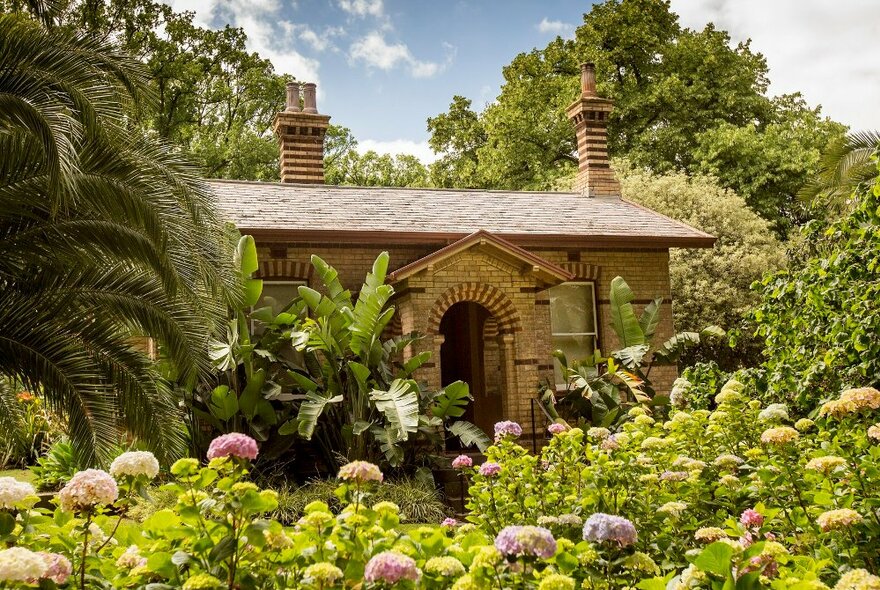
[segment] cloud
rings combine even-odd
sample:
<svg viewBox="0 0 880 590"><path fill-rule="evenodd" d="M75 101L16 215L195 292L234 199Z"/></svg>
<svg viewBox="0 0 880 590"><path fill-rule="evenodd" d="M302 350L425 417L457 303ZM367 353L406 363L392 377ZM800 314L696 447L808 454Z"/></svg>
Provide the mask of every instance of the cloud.
<svg viewBox="0 0 880 590"><path fill-rule="evenodd" d="M308 45L316 52L320 53L328 50L339 51L332 39L345 35L345 30L341 27L326 26L320 34L316 32L308 25L295 23L288 21L284 21L279 24L289 36L293 36L299 39Z"/></svg>
<svg viewBox="0 0 880 590"><path fill-rule="evenodd" d="M383 16L384 11L383 0L339 0L339 5L342 10L351 15L363 18L367 16L379 17Z"/></svg>
<svg viewBox="0 0 880 590"><path fill-rule="evenodd" d="M574 36L573 35L577 25L560 21L549 20L546 16L535 26L540 33L547 34L560 35L564 37Z"/></svg>
<svg viewBox="0 0 880 590"><path fill-rule="evenodd" d="M318 60L303 55L291 41L300 38L284 33L295 29L298 25L279 19L282 6L278 0L168 0L174 11L183 11L187 10L195 12L194 22L201 27L213 28L216 20L243 29L247 36L247 50L256 52L265 59L269 59L278 73L294 75L299 80L318 82L320 64ZM301 39L307 43L309 39Z"/></svg>
<svg viewBox="0 0 880 590"><path fill-rule="evenodd" d="M876 57L880 51L880 4L875 0L852 0L831 3L822 0L672 0L672 9L680 15L682 24L692 28L702 29L707 22L713 22L720 28L729 31L734 41L752 40L751 50L764 54L770 68L771 94L779 94L800 91L810 104L822 104L824 114L858 129L880 129L880 109L875 108L880 101L880 69Z"/></svg>
<svg viewBox="0 0 880 590"><path fill-rule="evenodd" d="M380 32L374 31L352 43L349 49L349 60L354 63L360 62L369 67L389 71L401 66L408 67L411 75L416 78L427 78L432 77L444 70L454 59L455 47L447 43L443 44L447 57L444 63L418 60L412 54L406 44L400 43L388 43Z"/></svg>
<svg viewBox="0 0 880 590"><path fill-rule="evenodd" d="M380 154L388 153L393 155L406 154L415 156L424 164L428 164L435 161L440 157L430 147L427 141L415 141L404 139L399 139L384 141L367 139L358 141L358 151L362 153L372 150Z"/></svg>

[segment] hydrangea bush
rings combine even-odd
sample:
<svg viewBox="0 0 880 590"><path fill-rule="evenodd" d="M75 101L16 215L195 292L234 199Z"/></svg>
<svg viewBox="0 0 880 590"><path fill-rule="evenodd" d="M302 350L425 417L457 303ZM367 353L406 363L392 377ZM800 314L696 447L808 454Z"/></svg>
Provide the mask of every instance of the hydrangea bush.
<svg viewBox="0 0 880 590"><path fill-rule="evenodd" d="M573 575L590 581L591 587L623 587L636 584L651 590L726 587L823 588L854 571L839 588L879 588L880 540L880 392L872 388L849 389L817 410L815 419L791 420L784 404L765 406L747 397L740 382L729 381L714 400L717 410L673 410L668 420L659 420L640 407L630 410L630 419L614 433L606 428L570 429L551 428L552 438L539 455L530 454L511 436L502 437L487 453L486 463L465 470L471 479L469 520L492 534L512 526L545 526L558 539L589 543L596 555Z"/></svg>
<svg viewBox="0 0 880 590"><path fill-rule="evenodd" d="M523 430L513 422L498 423L495 444L480 465L464 455L455 460L456 469L471 481L468 524L453 520L403 531L397 505L372 499L385 477L376 465L358 460L341 467L337 495L345 507L335 515L323 501L310 503L294 527L284 527L266 516L277 506L277 495L248 481L248 471L259 450L256 442L243 435L225 435L212 443L207 464L184 458L169 468L173 480L163 488L177 495L177 505L155 513L139 525L125 518L132 501L159 472L158 464L149 453L126 453L115 459L108 472L92 469L77 473L59 494L55 510L37 509L33 487L0 477L0 588L146 588L152 590L266 589L553 590L636 588L643 590L748 590L767 587L776 590L880 590L878 551L880 547L880 422L880 392L869 388L849 390L820 408L813 419L791 420L786 408L749 401L738 382L730 382L716 395L717 410L677 410L664 422L638 407L616 432L598 426L585 431L555 423L549 443L535 456L516 443Z"/></svg>

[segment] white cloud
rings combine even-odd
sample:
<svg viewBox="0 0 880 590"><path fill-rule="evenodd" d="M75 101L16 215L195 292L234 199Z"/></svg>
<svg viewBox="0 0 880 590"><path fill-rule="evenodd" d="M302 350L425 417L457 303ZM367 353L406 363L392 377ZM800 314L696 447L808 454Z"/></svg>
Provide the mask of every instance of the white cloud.
<svg viewBox="0 0 880 590"><path fill-rule="evenodd" d="M547 34L560 35L564 37L568 37L573 35L576 28L575 24L568 23L561 21L549 20L546 16L535 26L540 33Z"/></svg>
<svg viewBox="0 0 880 590"><path fill-rule="evenodd" d="M424 164L428 164L433 162L439 158L439 155L433 152L426 140L421 142L403 139L384 141L366 139L358 141L358 151L362 153L371 150L381 154L388 153L393 155L406 154L415 156Z"/></svg>
<svg viewBox="0 0 880 590"><path fill-rule="evenodd" d="M319 61L305 56L291 42L297 38L288 34L296 25L279 19L282 6L279 0L167 0L175 11L189 10L195 12L194 22L199 26L210 27L214 20L218 19L233 26L242 28L246 33L248 50L256 52L263 58L269 59L278 73L294 75L298 80L319 82Z"/></svg>
<svg viewBox="0 0 880 590"><path fill-rule="evenodd" d="M443 45L448 57L444 63L418 60L412 54L406 44L400 43L388 43L379 31L374 31L352 43L349 50L349 60L354 63L360 62L371 68L375 68L388 71L400 66L408 67L412 76L418 78L426 78L434 76L444 70L453 60L455 53L455 48L446 42Z"/></svg>
<svg viewBox="0 0 880 590"><path fill-rule="evenodd" d="M342 10L354 16L363 17L370 16L381 17L384 11L383 0L339 0L339 5Z"/></svg>
<svg viewBox="0 0 880 590"><path fill-rule="evenodd" d="M345 30L341 27L325 27L319 34L308 25L295 23L288 21L283 21L279 24L287 34L299 39L308 45L316 52L320 53L328 50L339 51L332 39L345 35Z"/></svg>
<svg viewBox="0 0 880 590"><path fill-rule="evenodd" d="M734 41L752 40L752 50L763 53L770 67L771 93L777 94L801 91L809 103L823 105L823 113L856 129L880 129L880 67L876 57L880 52L880 3L875 0L844 0L833 2L820 0L672 0L672 9L680 15L683 26L700 29L708 22L713 22L720 28L729 31Z"/></svg>

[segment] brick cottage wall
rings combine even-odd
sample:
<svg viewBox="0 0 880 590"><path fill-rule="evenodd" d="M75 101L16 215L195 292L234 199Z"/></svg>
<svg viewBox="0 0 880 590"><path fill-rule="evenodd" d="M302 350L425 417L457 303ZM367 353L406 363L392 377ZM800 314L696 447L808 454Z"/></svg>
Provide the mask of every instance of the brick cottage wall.
<svg viewBox="0 0 880 590"><path fill-rule="evenodd" d="M439 332L440 322L447 309L459 301L475 301L492 313L493 322L485 337L492 341L486 348L486 363L501 368L490 379L505 395L502 404L505 417L530 427L530 403L541 383L554 381L548 291L533 275L475 247L437 262L431 267L395 284L397 313L395 324L401 332L416 331L426 335L409 354L430 350L433 358L416 375L431 387L440 388L440 347L444 338ZM619 275L625 278L637 296L637 312L656 296L664 298L662 318L654 340L659 343L673 334L667 250L554 250L532 249L534 253L578 275L575 280L595 279L600 348L605 352L619 347L610 326L609 292L611 279ZM325 244L258 245L263 278L272 280L305 280L315 289L319 281L311 274L310 255L317 254L338 271L340 280L346 288L356 292L381 249L368 246L337 246ZM402 246L389 248L391 270L399 268L436 250L436 246ZM650 374L658 392L668 392L677 374L675 366L656 366Z"/></svg>

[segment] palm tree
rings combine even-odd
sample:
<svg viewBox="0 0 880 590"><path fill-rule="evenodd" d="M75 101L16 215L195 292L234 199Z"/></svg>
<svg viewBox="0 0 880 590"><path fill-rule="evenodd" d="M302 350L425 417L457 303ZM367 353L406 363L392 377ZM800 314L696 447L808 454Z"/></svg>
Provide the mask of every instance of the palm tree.
<svg viewBox="0 0 880 590"><path fill-rule="evenodd" d="M868 131L852 133L829 145L821 158L819 172L816 177L801 189L799 196L802 200L819 204L833 211L848 209L855 191L861 184L875 180L877 173L877 163L875 158L880 148L880 132Z"/></svg>
<svg viewBox="0 0 880 590"><path fill-rule="evenodd" d="M210 370L206 341L225 318L227 299L240 297L233 289L229 235L215 218L209 193L192 168L171 149L137 130L135 123L143 107L152 100L144 65L102 42L42 25L21 14L0 14L0 374L16 379L33 391L40 390L50 406L68 422L68 434L84 460L105 460L123 435L136 438L166 460L181 452L184 434L174 394L158 374L156 362L135 345L148 335L178 379L192 382Z"/></svg>

